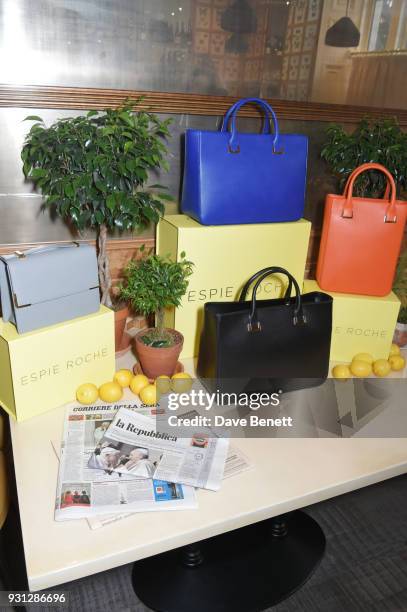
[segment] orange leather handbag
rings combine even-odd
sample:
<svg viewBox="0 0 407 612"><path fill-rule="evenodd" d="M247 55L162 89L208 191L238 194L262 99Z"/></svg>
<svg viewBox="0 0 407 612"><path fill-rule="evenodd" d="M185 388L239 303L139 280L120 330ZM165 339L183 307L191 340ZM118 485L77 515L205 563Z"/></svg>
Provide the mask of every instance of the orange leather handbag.
<svg viewBox="0 0 407 612"><path fill-rule="evenodd" d="M378 296L384 296L390 293L403 237L407 210L407 202L396 200L396 187L392 175L384 166L374 163L367 163L358 167L350 176L342 196L329 194L326 197L322 235L316 275L319 286L326 291ZM387 177L388 185L384 199L353 197L353 188L355 180L360 174L369 169L375 169L383 172Z"/></svg>

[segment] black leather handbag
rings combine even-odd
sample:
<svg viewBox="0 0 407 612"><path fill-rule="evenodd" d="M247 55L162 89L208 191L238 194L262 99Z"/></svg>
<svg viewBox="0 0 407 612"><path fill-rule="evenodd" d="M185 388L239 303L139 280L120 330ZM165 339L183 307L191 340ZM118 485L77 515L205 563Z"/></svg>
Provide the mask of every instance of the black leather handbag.
<svg viewBox="0 0 407 612"><path fill-rule="evenodd" d="M278 267L268 267L254 274L243 288L238 302L218 302L206 303L204 307L204 320L198 360L197 372L205 387L212 392L257 393L278 393L316 386L324 382L328 374L332 324L332 297L322 292L314 292L302 295L296 279L285 269ZM256 300L257 288L266 277L276 273L287 275L289 282L285 298L266 300ZM249 287L255 280L251 300L245 301ZM295 297L290 297L293 286L295 290Z"/></svg>

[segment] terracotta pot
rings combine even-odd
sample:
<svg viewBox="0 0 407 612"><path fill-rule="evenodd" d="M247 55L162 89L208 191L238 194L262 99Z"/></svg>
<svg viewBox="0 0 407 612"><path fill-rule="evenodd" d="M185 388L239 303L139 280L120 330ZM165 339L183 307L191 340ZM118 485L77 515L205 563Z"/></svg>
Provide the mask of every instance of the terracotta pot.
<svg viewBox="0 0 407 612"><path fill-rule="evenodd" d="M184 338L179 332L171 329L166 330L171 333L174 338L175 342L171 347L165 347L157 348L146 345L140 338L153 329L149 328L138 333L135 338L135 346L137 357L144 373L149 378L154 379L160 375L164 375L171 376L174 372L180 354L182 350Z"/></svg>
<svg viewBox="0 0 407 612"><path fill-rule="evenodd" d="M118 351L122 349L122 345L123 337L125 329L127 317L129 316L129 307L125 306L120 309L115 311L115 350Z"/></svg>
<svg viewBox="0 0 407 612"><path fill-rule="evenodd" d="M144 375L140 362L136 362L133 368L133 373L136 375ZM172 375L185 372L184 371L184 365L179 361L178 361L173 372L172 371ZM150 383L154 383L154 378L150 378L149 381Z"/></svg>
<svg viewBox="0 0 407 612"><path fill-rule="evenodd" d="M407 324L405 323L399 323L399 321L396 325L393 341L396 344L400 347L403 347L407 345Z"/></svg>

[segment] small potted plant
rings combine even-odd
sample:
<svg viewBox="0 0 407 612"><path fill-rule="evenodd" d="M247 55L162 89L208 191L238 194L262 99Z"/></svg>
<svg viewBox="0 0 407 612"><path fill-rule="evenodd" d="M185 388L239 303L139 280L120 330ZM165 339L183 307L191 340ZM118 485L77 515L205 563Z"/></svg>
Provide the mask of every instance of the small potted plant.
<svg viewBox="0 0 407 612"><path fill-rule="evenodd" d="M170 120L161 121L155 114L133 109L142 101L129 101L119 107L101 112L91 111L84 115L60 119L47 128L40 116L25 117L34 122L26 137L21 155L25 177L35 183L44 196L44 207L65 220L81 235L84 230L91 229L96 232L101 303L114 308L116 323L116 351L120 348L128 311L127 306L119 303L113 304L112 285L107 248L108 232L140 230L152 222L156 223L164 210L163 200L172 200L171 196L161 191L166 188L160 185L146 186L149 172L168 167L165 157L167 149L163 141L170 135L168 128Z"/></svg>
<svg viewBox="0 0 407 612"><path fill-rule="evenodd" d="M393 340L398 346L403 347L407 345L407 250L405 250L400 258L395 277L393 288L394 291L401 301L401 305L398 317Z"/></svg>
<svg viewBox="0 0 407 612"><path fill-rule="evenodd" d="M165 308L179 307L188 287L188 277L192 274L193 264L187 260L183 251L178 262L174 262L168 256L164 257L156 254L150 256L145 259L130 261L125 271L125 281L120 288L120 296L135 310L146 316L155 314L156 327L140 331L135 338L135 347L137 356L143 371L146 376L153 379L161 375L171 376L174 372L183 344L183 336L175 330L164 327Z"/></svg>

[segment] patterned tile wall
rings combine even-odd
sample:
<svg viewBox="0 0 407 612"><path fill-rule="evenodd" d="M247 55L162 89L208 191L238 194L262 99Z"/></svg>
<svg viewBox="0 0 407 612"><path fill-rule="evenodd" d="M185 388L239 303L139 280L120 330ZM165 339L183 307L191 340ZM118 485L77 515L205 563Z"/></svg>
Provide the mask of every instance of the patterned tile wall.
<svg viewBox="0 0 407 612"><path fill-rule="evenodd" d="M241 54L227 52L226 45L232 34L221 29L221 18L223 13L231 4L231 0L198 0L194 3L192 20L193 42L193 51L195 63L201 64L202 68L217 73L211 78L217 82L218 93L241 96L258 94L263 70L268 22L269 0L250 0L250 6L255 11L257 19L257 31L252 34L245 35L244 39L247 45L247 50Z"/></svg>
<svg viewBox="0 0 407 612"><path fill-rule="evenodd" d="M290 8L285 48L283 54L280 94L282 98L293 100L307 100L311 89L315 62L315 53L317 45L322 8L322 0L299 0Z"/></svg>

